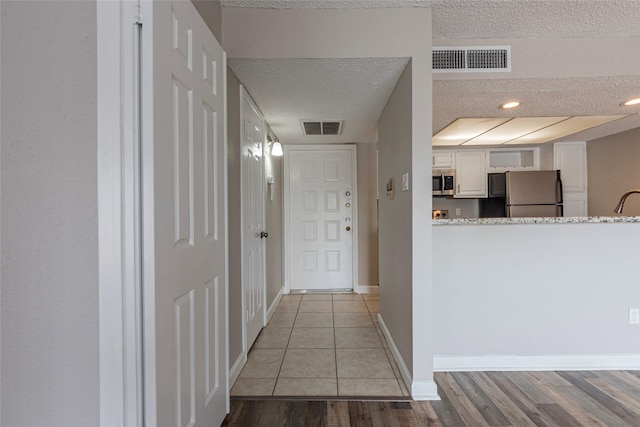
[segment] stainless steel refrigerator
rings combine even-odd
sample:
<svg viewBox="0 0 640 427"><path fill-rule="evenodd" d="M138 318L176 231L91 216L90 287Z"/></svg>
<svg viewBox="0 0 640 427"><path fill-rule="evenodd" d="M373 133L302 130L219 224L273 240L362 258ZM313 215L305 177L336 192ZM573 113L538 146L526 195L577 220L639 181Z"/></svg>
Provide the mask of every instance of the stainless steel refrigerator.
<svg viewBox="0 0 640 427"><path fill-rule="evenodd" d="M520 171L506 172L506 211L507 217L563 217L562 183L560 177L560 171L554 170L548 170L546 171Z"/></svg>

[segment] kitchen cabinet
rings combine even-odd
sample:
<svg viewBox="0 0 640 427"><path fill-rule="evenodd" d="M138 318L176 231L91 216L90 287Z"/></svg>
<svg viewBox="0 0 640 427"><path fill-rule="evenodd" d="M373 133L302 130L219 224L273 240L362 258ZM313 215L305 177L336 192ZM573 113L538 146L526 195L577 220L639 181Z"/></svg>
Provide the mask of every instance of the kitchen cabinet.
<svg viewBox="0 0 640 427"><path fill-rule="evenodd" d="M561 170L561 175L564 191L569 192L582 192L586 190L587 186L586 153L586 143L582 142L571 142L569 143L558 143L554 144L554 158L555 168Z"/></svg>
<svg viewBox="0 0 640 427"><path fill-rule="evenodd" d="M563 185L564 216L568 217L575 216L587 216L587 173L586 142L554 143L554 167L561 171L561 177Z"/></svg>
<svg viewBox="0 0 640 427"><path fill-rule="evenodd" d="M489 163L488 173L500 173L508 171L533 170L540 170L540 156L538 147L530 148L510 149L488 149Z"/></svg>
<svg viewBox="0 0 640 427"><path fill-rule="evenodd" d="M441 168L452 169L454 165L454 152L448 151L433 151L432 156L432 168Z"/></svg>
<svg viewBox="0 0 640 427"><path fill-rule="evenodd" d="M478 198L487 197L487 152L484 150L461 150L455 152L456 186L456 193L454 197L459 198Z"/></svg>

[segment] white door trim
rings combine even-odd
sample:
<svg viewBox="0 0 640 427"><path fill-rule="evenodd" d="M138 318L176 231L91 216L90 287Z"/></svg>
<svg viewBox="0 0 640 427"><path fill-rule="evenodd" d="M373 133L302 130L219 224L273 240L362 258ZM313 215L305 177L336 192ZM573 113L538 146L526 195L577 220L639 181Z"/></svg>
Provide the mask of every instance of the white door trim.
<svg viewBox="0 0 640 427"><path fill-rule="evenodd" d="M249 350L247 340L248 342L247 324L245 300L246 279L245 274L244 243L245 226L244 221L244 198L240 196L240 202L241 230L240 234L241 244L241 292L242 324L242 338L244 359L246 360L247 354ZM240 149L242 152L242 142L244 139L243 101L246 101L259 115L262 121L264 131L264 117L262 113L243 84L240 84L240 109L239 113L240 117ZM266 298L266 259L265 252L266 246L263 239L263 260L262 264L263 268L263 272L262 277L264 277L262 295L262 327L266 326L267 321ZM244 174L242 156L241 151L240 170L240 186L241 192L244 188ZM263 192L263 202L262 219L263 229L266 227L265 220L266 215L264 205L264 189ZM264 176L264 159L261 163L261 176ZM263 142L262 147L262 156L264 157L265 151ZM267 132L263 132L264 139Z"/></svg>
<svg viewBox="0 0 640 427"><path fill-rule="evenodd" d="M99 264L99 334L100 380L100 426L143 426L143 404L141 276L140 182L139 135L139 91L137 75L139 62L137 12L134 1L119 1L115 2L97 2L97 153Z"/></svg>
<svg viewBox="0 0 640 427"><path fill-rule="evenodd" d="M291 151L331 151L340 150L351 151L352 155L351 173L352 175L352 211L354 220L352 223L353 239L352 246L352 287L354 292L360 293L358 277L358 234L359 230L358 211L357 168L357 146L353 144L301 145L284 144L284 186L283 239L283 249L284 255L283 259L284 273L284 293L288 295L291 291L291 248L289 242L290 235L289 231L290 227L289 209L290 203L290 185L289 181L290 173L290 162L289 160Z"/></svg>

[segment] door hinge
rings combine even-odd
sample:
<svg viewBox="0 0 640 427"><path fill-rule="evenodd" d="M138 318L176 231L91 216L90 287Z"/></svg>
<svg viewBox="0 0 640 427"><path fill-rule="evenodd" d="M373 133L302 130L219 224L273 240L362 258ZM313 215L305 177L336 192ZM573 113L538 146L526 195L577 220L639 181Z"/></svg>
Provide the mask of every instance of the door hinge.
<svg viewBox="0 0 640 427"><path fill-rule="evenodd" d="M134 3L133 9L134 15L134 23L139 25L142 24L141 15L141 9L140 0L136 0Z"/></svg>

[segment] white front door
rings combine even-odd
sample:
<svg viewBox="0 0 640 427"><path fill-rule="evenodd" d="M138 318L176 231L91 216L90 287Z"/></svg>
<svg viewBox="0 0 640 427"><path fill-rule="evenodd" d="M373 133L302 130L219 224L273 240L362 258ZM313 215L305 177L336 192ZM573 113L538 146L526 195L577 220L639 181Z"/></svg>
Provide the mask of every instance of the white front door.
<svg viewBox="0 0 640 427"><path fill-rule="evenodd" d="M285 173L286 177L285 204L287 242L286 257L289 289L294 290L326 290L353 289L355 281L354 272L354 235L356 231L355 154L355 146L286 146L285 159Z"/></svg>
<svg viewBox="0 0 640 427"><path fill-rule="evenodd" d="M145 411L145 424L157 426L218 426L224 420L228 406L227 316L226 309L227 288L226 185L226 91L226 55L190 1L142 2L142 108L143 268Z"/></svg>
<svg viewBox="0 0 640 427"><path fill-rule="evenodd" d="M265 324L266 288L265 260L264 199L263 146L265 137L263 117L245 89L241 86L241 142L242 208L242 270L243 304L245 327L245 351L249 350Z"/></svg>

